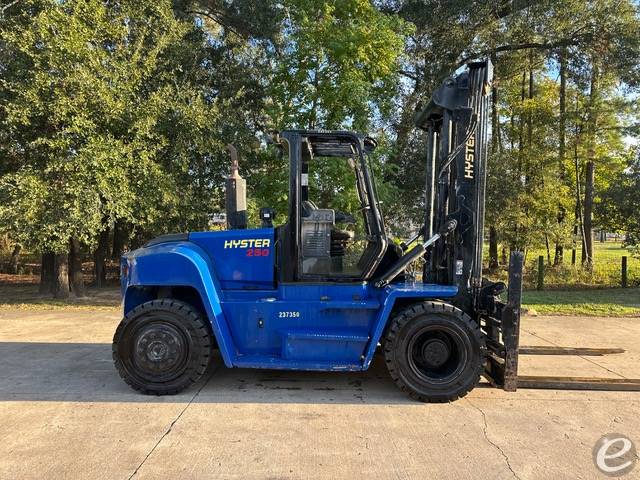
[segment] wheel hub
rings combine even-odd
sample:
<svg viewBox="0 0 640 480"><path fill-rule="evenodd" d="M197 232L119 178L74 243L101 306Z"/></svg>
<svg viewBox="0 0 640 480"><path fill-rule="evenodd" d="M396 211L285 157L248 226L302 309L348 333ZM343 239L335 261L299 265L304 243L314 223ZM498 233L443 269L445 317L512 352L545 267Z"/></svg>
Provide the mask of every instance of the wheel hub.
<svg viewBox="0 0 640 480"><path fill-rule="evenodd" d="M445 384L455 379L465 366L467 357L460 335L453 329L445 325L431 325L417 331L408 342L407 349L409 366L416 376L431 384Z"/></svg>
<svg viewBox="0 0 640 480"><path fill-rule="evenodd" d="M445 364L450 354L449 346L443 341L439 339L430 339L424 342L422 350L422 357L425 364L431 368L437 368Z"/></svg>
<svg viewBox="0 0 640 480"><path fill-rule="evenodd" d="M153 341L148 345L146 353L148 359L152 361L161 361L165 359L168 355L169 349L167 344L159 341Z"/></svg>
<svg viewBox="0 0 640 480"><path fill-rule="evenodd" d="M172 325L158 324L152 324L142 330L138 335L135 342L134 360L140 369L148 373L155 374L159 374L172 371L184 360L186 353L186 346L183 338L177 330Z"/></svg>

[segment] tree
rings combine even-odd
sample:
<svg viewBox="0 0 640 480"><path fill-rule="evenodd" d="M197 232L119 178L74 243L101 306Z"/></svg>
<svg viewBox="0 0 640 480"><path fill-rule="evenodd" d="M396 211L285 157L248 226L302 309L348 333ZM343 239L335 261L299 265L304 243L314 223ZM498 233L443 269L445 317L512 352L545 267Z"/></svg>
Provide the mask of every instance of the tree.
<svg viewBox="0 0 640 480"><path fill-rule="evenodd" d="M398 73L404 37L410 30L410 26L395 15L386 15L377 10L368 0L326 1L291 0L283 3L282 35L272 50L266 52L271 69L266 75L267 79L264 130L279 130L290 128L352 129L366 133L376 126L378 119L390 116L393 100L398 90ZM256 211L259 206L270 205L280 212L286 211L287 185L287 166L285 159L272 152L260 152L248 147L245 156L248 169L246 176L252 198L251 204ZM358 202L352 175L346 164L328 162L318 166L320 196L326 201L352 212ZM374 168L382 176L386 170L389 150L381 147L373 158ZM387 145L384 132L378 131L380 143ZM380 192L385 195L383 185Z"/></svg>
<svg viewBox="0 0 640 480"><path fill-rule="evenodd" d="M599 162L599 146L610 137L609 132L601 127L603 114L611 117L611 112L606 112L607 103L602 100L622 83L632 86L637 86L640 79L639 72L640 39L637 34L640 29L640 21L637 5L629 1L617 1L601 0L586 3L585 8L589 14L590 20L587 26L588 42L581 43L577 54L584 63L582 75L588 78L589 99L586 106L587 114L585 129L586 157L586 166L583 213L583 263L590 265L593 261L592 230L594 204L597 198L596 179L596 167Z"/></svg>
<svg viewBox="0 0 640 480"><path fill-rule="evenodd" d="M10 160L0 180L0 222L14 237L35 250L56 253L56 279L65 277L57 270L67 268L63 254L68 254L70 245L95 247L98 237L119 219L138 229L156 231L206 226L209 206L217 195L212 180L223 178L219 158L209 154L222 149L216 122L219 102L205 62L211 52L204 32L190 21L176 19L170 2L121 2L116 6L97 0L87 2L32 0L13 5L1 20L2 57L5 74L0 90L2 138L8 138L4 152ZM79 281L82 277L72 271L71 276ZM65 289L60 280L57 291Z"/></svg>
<svg viewBox="0 0 640 480"><path fill-rule="evenodd" d="M617 175L607 188L601 193L601 201L597 204L596 209L602 227L615 232L625 233L625 242L631 249L635 256L640 256L640 215L637 210L640 203L640 150L636 149L630 152L627 159L628 167Z"/></svg>
<svg viewBox="0 0 640 480"><path fill-rule="evenodd" d="M403 44L403 36L409 28L398 16L382 14L367 0L329 1L291 0L285 4L289 15L285 24L287 31L271 85L270 94L273 100L269 112L274 128L343 128L347 126L356 130L367 129L377 109L383 114L388 113L391 99L396 92L398 64Z"/></svg>

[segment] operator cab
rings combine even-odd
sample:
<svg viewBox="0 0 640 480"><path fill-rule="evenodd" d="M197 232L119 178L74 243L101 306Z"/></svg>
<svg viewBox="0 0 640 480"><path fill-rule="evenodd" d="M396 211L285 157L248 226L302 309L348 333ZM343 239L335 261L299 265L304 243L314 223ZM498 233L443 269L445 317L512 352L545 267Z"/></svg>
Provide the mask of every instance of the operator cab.
<svg viewBox="0 0 640 480"><path fill-rule="evenodd" d="M348 282L368 280L374 276L384 257L389 243L386 235L372 176L368 163L368 155L377 147L374 139L350 132L333 131L294 130L281 133L277 139L282 151L290 160L288 222L278 229L279 250L279 276L282 281L304 281L308 282L327 281ZM347 184L336 184L337 179L343 179L350 172L354 181ZM353 188L359 201L354 205L349 203L354 196L348 194Z"/></svg>

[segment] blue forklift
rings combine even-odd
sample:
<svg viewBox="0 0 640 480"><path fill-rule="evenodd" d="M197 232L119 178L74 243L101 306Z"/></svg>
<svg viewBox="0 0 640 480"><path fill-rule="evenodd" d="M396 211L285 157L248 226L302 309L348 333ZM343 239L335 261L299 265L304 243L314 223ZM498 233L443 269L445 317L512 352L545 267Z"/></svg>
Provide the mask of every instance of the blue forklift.
<svg viewBox="0 0 640 480"><path fill-rule="evenodd" d="M121 257L121 276L124 316L113 337L113 358L119 374L130 387L147 394L176 394L198 381L209 369L216 348L226 367L323 371L367 371L376 353L383 354L390 376L400 389L420 402L450 402L472 391L483 375L495 386L512 391L519 385L543 388L564 388L571 379L527 378L517 377L522 265L522 254L511 254L507 300L500 299L507 285L482 278L482 258L488 130L492 69L489 59L470 63L459 73L446 79L416 116L416 125L427 134L425 220L417 235L401 244L394 243L387 233L368 157L377 145L372 138L347 131L289 130L275 136L275 144L289 160L288 219L275 229L272 209L261 209L262 229L246 229L244 188L236 169L227 185L229 230L163 235ZM343 212L331 207L331 197L318 188L323 169L332 161L353 173L353 185L332 188L355 188L360 202L356 212ZM415 264L422 263L421 275L416 275ZM527 353L558 354L559 350ZM575 378L571 388L582 388Z"/></svg>
<svg viewBox="0 0 640 480"><path fill-rule="evenodd" d="M133 388L147 394L176 394L196 382L208 371L216 347L226 367L328 371L362 371L368 369L377 351L383 354L392 380L414 399L430 402L453 401L475 388L483 374L503 388L515 389L522 256L512 256L511 287L507 303L497 298L505 289L504 283L493 283L482 278L482 256L488 115L492 75L492 64L487 60L468 64L462 72L447 79L416 116L416 124L427 134L425 222L414 237L399 245L388 237L368 157L377 145L373 138L347 131L292 130L279 133L273 141L289 160L288 218L284 225L272 227L273 210L262 209L263 227L247 230L241 197L229 210L230 230L163 235L121 257L121 284L125 314L113 337L113 358L120 376ZM331 207L331 198L313 198L325 162L338 162L353 173L353 182L360 204L357 212L341 212ZM417 281L414 266L420 259L423 264L422 281ZM231 191L244 195L236 172Z"/></svg>

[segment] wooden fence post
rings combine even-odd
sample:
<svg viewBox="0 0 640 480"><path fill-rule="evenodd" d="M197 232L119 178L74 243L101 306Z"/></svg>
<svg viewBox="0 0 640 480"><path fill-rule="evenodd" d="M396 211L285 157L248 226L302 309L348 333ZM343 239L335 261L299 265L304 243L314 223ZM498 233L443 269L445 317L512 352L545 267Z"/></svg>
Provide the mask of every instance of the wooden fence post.
<svg viewBox="0 0 640 480"><path fill-rule="evenodd" d="M621 284L624 289L628 286L628 279L627 260L627 256L622 256L621 271Z"/></svg>
<svg viewBox="0 0 640 480"><path fill-rule="evenodd" d="M540 255L538 258L538 262L537 289L539 291L543 290L544 284L544 256Z"/></svg>

